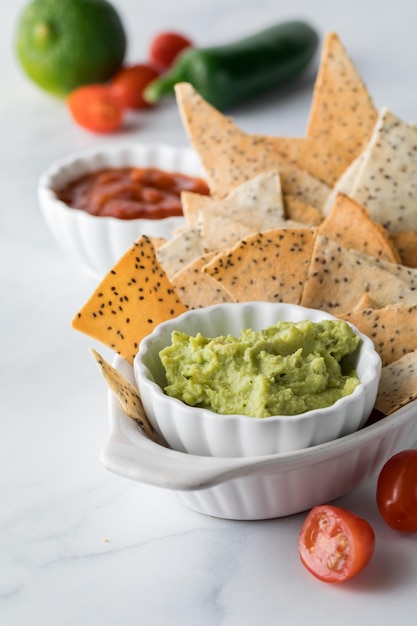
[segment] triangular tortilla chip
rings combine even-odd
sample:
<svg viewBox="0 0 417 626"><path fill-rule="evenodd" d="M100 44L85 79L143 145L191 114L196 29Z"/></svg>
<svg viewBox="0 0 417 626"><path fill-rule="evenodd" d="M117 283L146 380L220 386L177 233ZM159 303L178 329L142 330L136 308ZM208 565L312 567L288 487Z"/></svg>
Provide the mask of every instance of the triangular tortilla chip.
<svg viewBox="0 0 417 626"><path fill-rule="evenodd" d="M330 140L332 144L336 143L343 148L345 166L349 165L360 153L368 141L376 122L378 114L367 89L336 33L327 33L323 46L319 68L314 89L307 130L307 136L311 138L325 138Z"/></svg>
<svg viewBox="0 0 417 626"><path fill-rule="evenodd" d="M417 351L409 353L398 360L382 368L381 376L375 406L376 409L380 411L385 415L389 415L417 398Z"/></svg>
<svg viewBox="0 0 417 626"><path fill-rule="evenodd" d="M231 118L225 116L202 98L189 83L178 83L175 87L178 109L191 144L199 156L206 174L206 178L212 195L222 198L234 188L261 173L275 171L279 173L283 192L295 194L305 202L321 208L330 192L330 188L326 184L295 165L287 158L281 155L270 138L247 134L235 125Z"/></svg>
<svg viewBox="0 0 417 626"><path fill-rule="evenodd" d="M366 335L371 338L377 351L381 357L384 366L400 358L410 351L417 350L417 306L409 306L402 304L396 304L374 310L370 308L351 312L340 317L350 322Z"/></svg>
<svg viewBox="0 0 417 626"><path fill-rule="evenodd" d="M284 158L286 164L306 171L315 178L323 182L329 187L333 187L342 175L348 164L345 155L343 146L327 137L317 137L313 138L305 137L277 137L269 136L269 141L277 153Z"/></svg>
<svg viewBox="0 0 417 626"><path fill-rule="evenodd" d="M199 229L186 229L182 230L156 250L156 255L159 262L169 278L179 271L189 263L200 256L205 252L202 237Z"/></svg>
<svg viewBox="0 0 417 626"><path fill-rule="evenodd" d="M232 297L226 292L221 284L202 271L202 269L215 255L214 251L205 255L197 259L191 263L182 270L172 277L172 283L186 306L191 309L200 308L214 304L234 301Z"/></svg>
<svg viewBox="0 0 417 626"><path fill-rule="evenodd" d="M307 307L325 310L336 315L350 312L356 305L359 295L365 292L378 301L382 307L388 304L400 302L411 305L417 304L417 271L398 265L380 260L350 249L346 249L335 241L322 235L318 234L316 239L311 262L302 295L301 304Z"/></svg>
<svg viewBox="0 0 417 626"><path fill-rule="evenodd" d="M200 213L209 209L212 205L212 198L209 196L205 196L194 192L184 191L181 194L181 200L182 208L186 224L186 228L193 229L197 229L200 225Z"/></svg>
<svg viewBox="0 0 417 626"><path fill-rule="evenodd" d="M186 212L191 209L191 221L195 224L199 224L199 215L212 213L221 214L228 218L236 220L252 228L252 232L274 228L277 219L285 216L280 180L277 171L272 171L259 174L234 188L223 198L214 198L186 192L182 195L187 206Z"/></svg>
<svg viewBox="0 0 417 626"><path fill-rule="evenodd" d="M326 185L314 177L305 170L299 169L282 164L279 168L282 185L282 190L285 195L289 194L294 196L304 203L313 206L321 211L326 202L330 192L330 188Z"/></svg>
<svg viewBox="0 0 417 626"><path fill-rule="evenodd" d="M99 341L121 355L131 364L138 351L141 340L153 330L155 326L186 311L186 307L181 301L163 269L158 262L153 244L147 236L141 236L122 257L100 283L86 303L72 320L73 328Z"/></svg>
<svg viewBox="0 0 417 626"><path fill-rule="evenodd" d="M400 257L387 232L380 224L375 224L370 218L366 209L351 198L342 193L338 193L329 214L318 228L319 233L335 240L346 248L352 248L368 255L394 263L400 263Z"/></svg>
<svg viewBox="0 0 417 626"><path fill-rule="evenodd" d="M370 263L388 272L393 276L398 279L404 282L409 287L414 290L417 290L417 269L404 266L401 264L393 263L377 258L370 258ZM367 256L360 253L357 253L362 257L369 259Z"/></svg>
<svg viewBox="0 0 417 626"><path fill-rule="evenodd" d="M354 314L355 313L361 312L366 309L380 309L381 307L379 303L367 293L365 292L360 298L356 304L353 310Z"/></svg>
<svg viewBox="0 0 417 626"><path fill-rule="evenodd" d="M218 214L213 212L209 214L203 213L201 217L201 232L205 247L207 251L220 251L234 246L237 242L246 238L252 234L274 230L281 228L290 229L304 229L307 227L305 224L289 220L283 217L277 217L266 224L262 225L262 222L267 220L259 220L259 228L255 228L236 220L224 216L224 214Z"/></svg>
<svg viewBox="0 0 417 626"><path fill-rule="evenodd" d="M391 239L398 251L402 265L413 268L417 268L417 231L403 231L405 232L393 233L391 235Z"/></svg>
<svg viewBox="0 0 417 626"><path fill-rule="evenodd" d="M115 368L111 365L94 349L89 349L110 390L114 393L120 404L122 409L127 416L136 421L147 437L156 443L168 447L165 441L155 430L149 421L144 410L138 389L134 386Z"/></svg>
<svg viewBox="0 0 417 626"><path fill-rule="evenodd" d="M359 166L349 195L362 205L366 207L372 220L382 225L391 233L417 229L417 128L413 125L407 124L384 108L380 114L377 124Z"/></svg>
<svg viewBox="0 0 417 626"><path fill-rule="evenodd" d="M223 214L212 212L209 213L203 212L201 216L201 233L206 251L217 251L232 247L238 241L248 236L254 232L254 229L244 223L228 217Z"/></svg>
<svg viewBox="0 0 417 626"><path fill-rule="evenodd" d="M311 229L279 229L252 235L239 243L229 251L216 255L213 260L204 267L204 271L218 281L234 300L238 302L257 300L261 301L299 303L304 282L307 274L315 236L315 231Z"/></svg>
<svg viewBox="0 0 417 626"><path fill-rule="evenodd" d="M323 214L320 210L305 203L296 196L287 193L284 197L284 205L286 217L297 222L302 223L308 226L317 226L324 220Z"/></svg>
<svg viewBox="0 0 417 626"><path fill-rule="evenodd" d="M325 216L328 214L334 203L336 197L338 193L343 193L348 196L350 196L357 175L366 156L366 147L365 150L358 155L341 175L339 179L337 180L324 205L321 210Z"/></svg>

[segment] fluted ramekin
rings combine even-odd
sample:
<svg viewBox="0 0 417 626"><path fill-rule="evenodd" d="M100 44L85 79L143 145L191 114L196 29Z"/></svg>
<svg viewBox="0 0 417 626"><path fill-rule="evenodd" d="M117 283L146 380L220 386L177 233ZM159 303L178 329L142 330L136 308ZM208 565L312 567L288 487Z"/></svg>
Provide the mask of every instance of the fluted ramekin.
<svg viewBox="0 0 417 626"><path fill-rule="evenodd" d="M160 219L139 219L125 220L112 217L94 216L82 210L71 208L57 198L56 190L87 173L107 167L122 167L127 166L152 167L171 172L179 172L192 176L202 177L204 173L197 155L191 148L160 144L131 144L121 146L99 147L82 152L73 154L54 163L41 175L38 186L38 198L43 215L50 230L60 246L68 254L90 275L95 279L101 279L114 265L135 240L144 234L154 237L169 238L175 230L184 223L183 217L171 217Z"/></svg>
<svg viewBox="0 0 417 626"><path fill-rule="evenodd" d="M280 321L296 321L309 320L314 322L337 319L324 312L286 303L246 302L242 303L226 303L189 311L160 325L141 342L140 350L134 361L135 377L146 413L153 425L164 437L170 446L176 450L202 456L233 457L267 455L288 452L324 443L355 431L364 424L371 412L375 402L381 370L381 361L372 341L355 329L361 339L360 345L351 358L351 362L357 373L360 383L351 394L338 400L331 406L306 412L298 415L280 415L263 418L254 418L243 415L224 415L205 409L191 406L164 393L166 382L165 371L159 357L160 351L171 343L171 332L177 330L192 335L200 333L204 336L213 337L230 334L236 336L244 329L262 330Z"/></svg>

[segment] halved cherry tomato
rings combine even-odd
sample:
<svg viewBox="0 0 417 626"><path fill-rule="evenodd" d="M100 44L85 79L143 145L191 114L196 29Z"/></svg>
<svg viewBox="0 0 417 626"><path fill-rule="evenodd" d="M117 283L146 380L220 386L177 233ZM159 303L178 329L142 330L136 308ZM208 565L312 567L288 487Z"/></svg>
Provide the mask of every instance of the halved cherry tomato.
<svg viewBox="0 0 417 626"><path fill-rule="evenodd" d="M298 543L299 555L304 566L316 577L322 581L336 583L346 581L361 572L370 560L374 551L375 541L375 535L372 527L366 520L345 509L329 505L320 505L312 509L304 521L299 537Z"/></svg>
<svg viewBox="0 0 417 626"><path fill-rule="evenodd" d="M417 533L417 449L408 449L400 452L391 457L384 465L378 477L376 497L378 508L383 519L393 529L407 533Z"/></svg>
<svg viewBox="0 0 417 626"><path fill-rule="evenodd" d="M152 105L144 100L142 95L145 88L150 82L159 76L159 72L155 68L148 64L137 64L129 67L122 68L112 79L110 85L113 92L119 99L123 107L131 109L137 109L148 108Z"/></svg>
<svg viewBox="0 0 417 626"><path fill-rule="evenodd" d="M120 103L119 99L115 96L108 85L95 84L80 87L76 89L68 96L67 103L73 119L81 126L91 131L99 133L105 133L113 131L120 127L123 119L124 108Z"/></svg>
<svg viewBox="0 0 417 626"><path fill-rule="evenodd" d="M163 69L169 69L172 65L175 59L181 51L193 45L191 40L183 34L176 32L164 32L157 35L152 41L150 45L150 58L155 64Z"/></svg>

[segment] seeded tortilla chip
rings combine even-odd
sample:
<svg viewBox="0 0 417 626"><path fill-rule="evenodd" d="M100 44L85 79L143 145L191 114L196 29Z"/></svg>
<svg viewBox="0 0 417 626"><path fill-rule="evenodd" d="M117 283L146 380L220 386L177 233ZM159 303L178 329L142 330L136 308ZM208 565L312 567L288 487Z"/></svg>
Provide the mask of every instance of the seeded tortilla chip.
<svg viewBox="0 0 417 626"><path fill-rule="evenodd" d="M259 174L272 171L279 172L283 192L295 194L302 200L320 209L330 192L329 186L308 172L296 166L290 157L283 156L275 146L273 138L247 134L235 125L231 118L225 116L202 98L189 83L178 83L175 87L178 108L185 128L191 143L201 160L212 196L223 197L236 187Z"/></svg>
<svg viewBox="0 0 417 626"><path fill-rule="evenodd" d="M278 229L261 233L256 233L241 241L229 251L216 255L213 260L204 267L203 271L219 282L235 301L240 302L255 300L274 302L286 302L299 304L303 286L307 274L315 236L315 229Z"/></svg>
<svg viewBox="0 0 417 626"><path fill-rule="evenodd" d="M87 302L72 320L72 327L99 341L124 357L128 362L132 363L142 339L152 331L155 326L184 312L186 308L180 299L157 259L153 244L147 236L143 236L125 253L109 273L103 279Z"/></svg>
<svg viewBox="0 0 417 626"><path fill-rule="evenodd" d="M359 166L349 195L362 205L366 207L372 220L377 223L381 224L391 233L417 229L417 213L416 209L417 199L417 128L413 125L407 124L386 109L382 109L373 133Z"/></svg>
<svg viewBox="0 0 417 626"><path fill-rule="evenodd" d="M327 216L335 201L335 199L338 193L343 193L348 196L351 196L352 191L355 180L366 155L366 147L365 150L349 165L336 182L325 203L322 209L324 215Z"/></svg>
<svg viewBox="0 0 417 626"><path fill-rule="evenodd" d="M110 390L114 393L120 404L123 411L127 416L136 421L147 437L153 441L162 445L167 446L166 442L155 430L149 421L144 410L139 393L138 389L133 385L115 368L111 365L94 349L89 349Z"/></svg>
<svg viewBox="0 0 417 626"><path fill-rule="evenodd" d="M247 225L234 219L229 218L219 213L210 212L201 214L201 233L205 249L209 252L223 250L232 246L238 241L248 236L254 232L254 229Z"/></svg>
<svg viewBox="0 0 417 626"><path fill-rule="evenodd" d="M277 218L283 218L285 214L282 195L280 179L276 171L262 173L234 188L223 199L213 202L215 212L223 212L226 216L237 220L245 224L255 230L261 228L265 230L273 228Z"/></svg>
<svg viewBox="0 0 417 626"><path fill-rule="evenodd" d="M318 209L305 203L296 196L291 194L286 194L284 197L284 205L286 217L297 222L302 223L308 226L319 226L323 220L323 213Z"/></svg>
<svg viewBox="0 0 417 626"><path fill-rule="evenodd" d="M376 258L371 258L370 263L388 272L393 276L398 279L404 282L409 288L413 290L417 290L417 269L407 267L401 264L392 263ZM407 302L403 302L407 304L412 304ZM360 255L366 257L367 259L366 255Z"/></svg>
<svg viewBox="0 0 417 626"><path fill-rule="evenodd" d="M351 162L351 156L346 153L345 146L337 139L325 135L312 137L292 138L272 137L270 138L276 150L287 159L289 164L292 164L303 170L307 171L313 176L332 188L341 177Z"/></svg>
<svg viewBox="0 0 417 626"><path fill-rule="evenodd" d="M199 229L186 229L182 230L176 234L162 246L157 249L156 254L157 258L163 269L169 278L179 271L189 263L200 256L204 253L204 247L202 237Z"/></svg>
<svg viewBox="0 0 417 626"><path fill-rule="evenodd" d="M386 262L350 249L346 249L335 241L318 233L316 239L311 261L301 300L301 304L307 307L325 310L336 315L349 312L355 307L360 294L367 293L378 301L382 307L400 302L411 306L417 304L417 271L400 265Z"/></svg>
<svg viewBox="0 0 417 626"><path fill-rule="evenodd" d="M153 236L149 236L149 239L152 243L156 251L157 250L163 245L166 244L168 240L166 238L162 237Z"/></svg>
<svg viewBox="0 0 417 626"><path fill-rule="evenodd" d="M186 131L192 145L198 154L206 174L206 178L212 195L222 198L229 193L231 189L262 172L274 170L278 171L278 162L275 153L268 144L267 139L263 138L254 140L236 126L231 118L227 117L203 99L189 83L178 83L175 87L178 108ZM258 153L263 157L258 161Z"/></svg>
<svg viewBox="0 0 417 626"><path fill-rule="evenodd" d="M350 154L346 152L345 145L340 141L328 136L324 137L319 136L314 138L305 138L303 149L300 153L297 164L300 168L308 171L314 176L332 188L340 178L352 160Z"/></svg>
<svg viewBox="0 0 417 626"><path fill-rule="evenodd" d="M402 265L413 268L417 268L417 231L405 231L403 232L395 233L391 234L391 239L399 254Z"/></svg>
<svg viewBox="0 0 417 626"><path fill-rule="evenodd" d="M351 198L342 193L338 193L329 214L318 228L319 233L335 240L346 248L351 248L371 256L386 260L393 263L400 263L400 257L387 232L380 224L375 224L370 218L366 209Z"/></svg>
<svg viewBox="0 0 417 626"><path fill-rule="evenodd" d="M273 229L278 219L285 216L280 180L277 171L262 173L234 188L224 198L214 198L188 192L185 196L186 200L192 207L192 214L198 213L199 218L193 217L194 223L198 224L202 215L219 214L247 225L254 232L259 229Z"/></svg>
<svg viewBox="0 0 417 626"><path fill-rule="evenodd" d="M273 221L273 227L269 224L262 224L263 220L259 220L259 224L257 229L246 224L226 217L222 214L217 214L211 213L210 215L204 214L202 216L201 230L205 248L208 251L220 251L232 247L239 241L245 239L252 234L258 232L264 232L280 228L305 229L307 225L281 217L276 217Z"/></svg>
<svg viewBox="0 0 417 626"><path fill-rule="evenodd" d="M382 368L380 383L375 405L375 408L380 411L385 415L389 415L417 398L417 351L413 351L400 358L400 359Z"/></svg>
<svg viewBox="0 0 417 626"><path fill-rule="evenodd" d="M360 298L354 307L353 312L357 313L362 311L366 309L380 309L381 307L379 303L367 293L365 292Z"/></svg>
<svg viewBox="0 0 417 626"><path fill-rule="evenodd" d="M314 177L305 170L289 167L283 164L279 169L282 185L282 190L285 195L289 194L294 196L304 203L313 206L321 211L323 207L326 203L331 191L329 187Z"/></svg>
<svg viewBox="0 0 417 626"><path fill-rule="evenodd" d="M182 270L172 277L172 283L185 305L191 309L200 308L214 304L235 301L224 289L222 285L207 274L202 271L202 268L217 254L213 252L202 256L191 263Z"/></svg>
<svg viewBox="0 0 417 626"><path fill-rule="evenodd" d="M336 33L328 33L325 39L314 89L307 130L307 138L324 138L329 140L329 148L336 143L343 151L344 157L339 150L339 158L344 158L344 169L360 154L372 134L378 115L369 93L362 79Z"/></svg>
<svg viewBox="0 0 417 626"><path fill-rule="evenodd" d="M199 228L200 224L200 216L203 211L209 210L212 205L212 197L188 191L183 191L181 194L181 200L182 208L186 224L186 228L193 229Z"/></svg>
<svg viewBox="0 0 417 626"><path fill-rule="evenodd" d="M346 168L346 161L343 147L337 142L325 137L318 137L314 138L304 137L271 137L268 138L274 149L280 156L284 158L286 164L306 171L315 178L323 182L329 187L333 187L336 182L341 176Z"/></svg>
<svg viewBox="0 0 417 626"><path fill-rule="evenodd" d="M378 309L364 309L360 311L354 311L341 317L355 325L358 329L371 338L377 351L381 357L383 365L387 365L400 358L409 352L417 350L417 306L409 306L401 304L396 304Z"/></svg>

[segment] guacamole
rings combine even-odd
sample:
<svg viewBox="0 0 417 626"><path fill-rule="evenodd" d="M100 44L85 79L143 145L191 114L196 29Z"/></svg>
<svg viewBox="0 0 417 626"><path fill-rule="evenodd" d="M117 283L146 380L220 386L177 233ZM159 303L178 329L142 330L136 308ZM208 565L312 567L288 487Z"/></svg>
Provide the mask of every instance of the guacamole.
<svg viewBox="0 0 417 626"><path fill-rule="evenodd" d="M315 323L310 321L293 322L279 322L275 325L259 332L249 329L242 331L239 337L228 335L209 339L199 334L192 336L174 330L171 337L172 343L160 352L160 357L166 373L167 383L165 393L181 400L191 406L203 407L222 414L242 414L261 418L277 415L296 415L316 408L330 406L340 398L350 394L359 383L355 372L346 357L356 351L361 339L344 320L328 320Z"/></svg>

